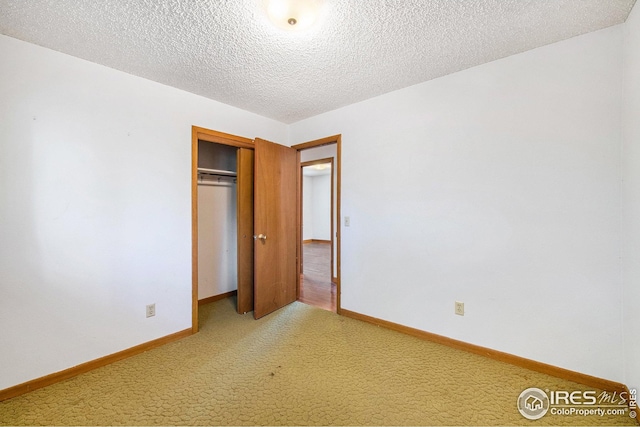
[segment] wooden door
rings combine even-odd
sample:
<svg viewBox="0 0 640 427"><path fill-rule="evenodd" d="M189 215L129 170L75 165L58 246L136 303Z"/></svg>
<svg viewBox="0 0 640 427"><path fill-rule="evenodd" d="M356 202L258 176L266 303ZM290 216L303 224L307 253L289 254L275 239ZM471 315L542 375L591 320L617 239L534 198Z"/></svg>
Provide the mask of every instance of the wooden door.
<svg viewBox="0 0 640 427"><path fill-rule="evenodd" d="M253 238L254 218L254 151L246 148L238 148L237 153L237 227L238 231L237 235L238 261L237 313L243 314L252 311L254 307L254 242Z"/></svg>
<svg viewBox="0 0 640 427"><path fill-rule="evenodd" d="M254 215L254 254L255 258L254 273L254 317L257 319L297 300L296 272L297 260L297 208L296 204L297 192L297 171L299 171L297 150L256 138L255 143Z"/></svg>

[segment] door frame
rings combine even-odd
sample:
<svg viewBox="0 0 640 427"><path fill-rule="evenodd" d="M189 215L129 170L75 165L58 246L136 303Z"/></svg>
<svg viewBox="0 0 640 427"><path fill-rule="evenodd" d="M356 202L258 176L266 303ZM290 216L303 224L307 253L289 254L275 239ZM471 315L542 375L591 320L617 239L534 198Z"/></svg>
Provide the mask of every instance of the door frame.
<svg viewBox="0 0 640 427"><path fill-rule="evenodd" d="M192 215L192 333L198 333L198 244L198 162L198 140L242 148L254 149L255 145L252 139L225 133L196 126L192 126L192 148L191 181Z"/></svg>
<svg viewBox="0 0 640 427"><path fill-rule="evenodd" d="M299 157L301 151L322 146L336 144L335 172L336 176L336 228L335 232L332 230L332 241L334 232L335 233L336 243L336 313L341 315L341 214L341 134L335 135L302 143L290 146L297 150ZM302 253L302 180L300 178L297 188L297 202L298 206L297 227L297 272L296 277L298 298L299 296ZM332 279L333 277L333 268L332 270Z"/></svg>

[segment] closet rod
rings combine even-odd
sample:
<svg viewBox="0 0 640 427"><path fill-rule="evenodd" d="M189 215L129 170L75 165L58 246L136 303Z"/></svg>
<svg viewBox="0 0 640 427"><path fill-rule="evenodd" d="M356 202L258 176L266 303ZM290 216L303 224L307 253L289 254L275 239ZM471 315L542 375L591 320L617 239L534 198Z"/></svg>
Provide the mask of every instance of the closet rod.
<svg viewBox="0 0 640 427"><path fill-rule="evenodd" d="M214 181L198 181L197 185L214 186L229 187L233 187L234 184L236 184L234 180L233 182L227 181L218 182Z"/></svg>
<svg viewBox="0 0 640 427"><path fill-rule="evenodd" d="M214 169L202 168L198 168L197 170L199 174L200 173L208 175L232 176L237 176L237 172L231 171Z"/></svg>

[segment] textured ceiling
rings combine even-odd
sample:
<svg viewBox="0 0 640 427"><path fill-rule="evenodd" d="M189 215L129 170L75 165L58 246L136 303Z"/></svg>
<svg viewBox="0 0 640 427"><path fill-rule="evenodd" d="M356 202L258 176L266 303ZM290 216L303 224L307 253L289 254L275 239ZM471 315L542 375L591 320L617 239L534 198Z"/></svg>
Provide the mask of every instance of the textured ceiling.
<svg viewBox="0 0 640 427"><path fill-rule="evenodd" d="M297 34L276 29L266 17L264 0L0 0L0 33L30 42L194 93L287 123L291 123L339 107L523 51L624 22L636 0L325 0L321 16L310 30Z"/></svg>

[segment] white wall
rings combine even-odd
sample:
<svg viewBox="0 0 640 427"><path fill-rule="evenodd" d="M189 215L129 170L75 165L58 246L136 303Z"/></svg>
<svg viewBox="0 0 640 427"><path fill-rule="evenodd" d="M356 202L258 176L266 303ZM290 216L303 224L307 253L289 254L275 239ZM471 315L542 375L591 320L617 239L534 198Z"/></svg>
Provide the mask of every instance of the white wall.
<svg viewBox="0 0 640 427"><path fill-rule="evenodd" d="M640 295L640 9L636 4L624 26L624 86L623 144L622 155L623 177L623 245L622 249L624 294L623 293L624 320L626 383L629 387L640 389L640 311L639 307Z"/></svg>
<svg viewBox="0 0 640 427"><path fill-rule="evenodd" d="M331 175L319 175L312 177L313 183L313 197L312 201L313 219L313 240L331 240Z"/></svg>
<svg viewBox="0 0 640 427"><path fill-rule="evenodd" d="M286 125L188 93L11 38L0 36L0 243L0 390L5 388L86 362L191 327L191 125L196 125L248 137L256 136L287 143ZM145 304L156 303L157 316L145 319Z"/></svg>
<svg viewBox="0 0 640 427"><path fill-rule="evenodd" d="M622 28L617 26L516 55L320 115L291 125L290 144L342 133L342 215L351 217L351 227L342 227L342 308L596 376L623 381L620 265L619 261L620 227L621 60ZM455 300L465 302L466 316L454 316Z"/></svg>
<svg viewBox="0 0 640 427"><path fill-rule="evenodd" d="M303 175L303 240L331 240L331 175L319 175L311 176Z"/></svg>
<svg viewBox="0 0 640 427"><path fill-rule="evenodd" d="M302 191L303 205L303 240L313 240L313 179L311 176L303 176L303 187Z"/></svg>
<svg viewBox="0 0 640 427"><path fill-rule="evenodd" d="M199 300L237 290L237 198L236 185L228 181L216 185L198 185L198 296Z"/></svg>

